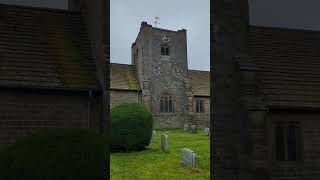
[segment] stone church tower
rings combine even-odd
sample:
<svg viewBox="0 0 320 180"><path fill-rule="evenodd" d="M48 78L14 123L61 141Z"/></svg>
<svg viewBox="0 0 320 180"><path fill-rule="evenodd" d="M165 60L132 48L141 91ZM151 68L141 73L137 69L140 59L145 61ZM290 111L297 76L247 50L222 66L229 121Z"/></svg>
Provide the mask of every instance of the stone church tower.
<svg viewBox="0 0 320 180"><path fill-rule="evenodd" d="M192 97L188 77L187 48L186 29L175 31L157 28L153 27L145 22L142 22L140 30L135 42L132 45L132 64L136 65L136 69L139 81L142 88L143 101L147 105L154 115L154 127L168 127L172 128L183 127L183 125L188 119L188 109L192 107Z"/></svg>

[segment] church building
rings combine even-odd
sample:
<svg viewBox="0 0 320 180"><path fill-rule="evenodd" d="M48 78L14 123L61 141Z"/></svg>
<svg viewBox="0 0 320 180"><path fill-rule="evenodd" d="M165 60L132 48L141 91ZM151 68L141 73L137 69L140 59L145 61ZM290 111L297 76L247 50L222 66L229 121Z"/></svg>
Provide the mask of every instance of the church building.
<svg viewBox="0 0 320 180"><path fill-rule="evenodd" d="M123 102L140 102L146 105L153 114L154 124L154 128L182 128L184 124L195 125L198 127L209 127L210 115L210 71L188 70L187 45L186 29L175 31L153 27L145 22L142 22L137 38L131 47L131 65L110 63L110 98L111 108Z"/></svg>
<svg viewBox="0 0 320 180"><path fill-rule="evenodd" d="M213 94L211 132L211 148L213 160L211 165L214 179L277 180L314 180L320 178L320 110L320 31L294 28L259 26L250 22L249 4L247 0L238 0L236 1L214 1L212 20L213 35L211 41L214 52L213 61Z"/></svg>
<svg viewBox="0 0 320 180"><path fill-rule="evenodd" d="M107 41L106 30L106 2L101 0L93 2L83 0L81 5L75 0L69 0L68 9L56 9L4 4L0 4L0 131L0 146L14 143L17 138L48 128L90 128L103 133L105 129L106 119L108 115L106 100L107 88L105 75L107 71L105 67L106 55L105 49ZM93 18L96 24L91 23Z"/></svg>

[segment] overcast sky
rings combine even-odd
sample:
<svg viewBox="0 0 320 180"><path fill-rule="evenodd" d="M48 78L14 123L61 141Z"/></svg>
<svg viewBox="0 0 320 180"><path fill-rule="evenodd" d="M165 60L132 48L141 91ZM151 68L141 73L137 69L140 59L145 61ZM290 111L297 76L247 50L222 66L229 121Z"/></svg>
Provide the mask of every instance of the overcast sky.
<svg viewBox="0 0 320 180"><path fill-rule="evenodd" d="M29 6L42 7L55 8L62 9L66 9L67 7L68 1L66 0L0 0L0 3L11 4L22 5Z"/></svg>
<svg viewBox="0 0 320 180"><path fill-rule="evenodd" d="M135 39L138 33L140 27L141 21L146 21L150 24L154 25L154 17L159 15L160 19L158 27L167 29L176 30L183 28L187 29L188 53L189 68L194 69L209 70L209 41L210 37L209 30L209 0L163 0L159 1L153 0L111 0L110 8L111 22L111 61L119 63L130 63L130 50L131 44ZM265 26L282 27L315 30L320 30L320 23L319 19L320 15L320 0L249 0L250 8L250 24ZM67 0L0 0L0 3L6 3L33 6L67 9Z"/></svg>
<svg viewBox="0 0 320 180"><path fill-rule="evenodd" d="M193 69L210 70L210 0L199 0L195 2L194 0L141 0L110 0L110 7L111 10L110 15L111 20L110 29L111 62L119 63L131 63L131 45L135 40L138 34L140 26L142 21L145 21L154 26L155 16L160 18L158 27L161 28L173 30L178 30L183 28L187 30L187 44L189 69Z"/></svg>
<svg viewBox="0 0 320 180"><path fill-rule="evenodd" d="M285 27L301 29L320 30L320 20L319 22L320 14L320 0L249 0L250 8L250 24L262 25L266 26Z"/></svg>

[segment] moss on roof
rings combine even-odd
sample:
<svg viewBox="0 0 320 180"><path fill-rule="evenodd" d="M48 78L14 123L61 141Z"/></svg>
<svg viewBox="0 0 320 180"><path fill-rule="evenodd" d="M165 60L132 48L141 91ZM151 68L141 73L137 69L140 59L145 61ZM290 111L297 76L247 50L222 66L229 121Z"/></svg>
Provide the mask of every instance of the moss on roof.
<svg viewBox="0 0 320 180"><path fill-rule="evenodd" d="M0 64L0 86L17 86L22 87L29 86L42 88L77 89L94 89L99 88L96 73L95 64L91 54L90 43L83 19L80 13L76 13L67 11L59 11L37 8L7 5L0 4L1 13L6 14L5 21L1 21L0 36L0 51L2 52Z"/></svg>
<svg viewBox="0 0 320 180"><path fill-rule="evenodd" d="M116 89L135 90L139 90L140 88L140 86L138 78L135 70L135 66L131 65L123 64L119 64L111 63L110 66L110 82L111 80L110 87L112 89Z"/></svg>
<svg viewBox="0 0 320 180"><path fill-rule="evenodd" d="M129 69L131 68L128 68L123 71L125 72L123 72L126 78L128 83L128 87L131 89L139 89L139 83L136 77L135 70Z"/></svg>
<svg viewBox="0 0 320 180"><path fill-rule="evenodd" d="M188 72L189 79L190 79L192 94L198 96L210 96L210 72L208 71L190 70Z"/></svg>

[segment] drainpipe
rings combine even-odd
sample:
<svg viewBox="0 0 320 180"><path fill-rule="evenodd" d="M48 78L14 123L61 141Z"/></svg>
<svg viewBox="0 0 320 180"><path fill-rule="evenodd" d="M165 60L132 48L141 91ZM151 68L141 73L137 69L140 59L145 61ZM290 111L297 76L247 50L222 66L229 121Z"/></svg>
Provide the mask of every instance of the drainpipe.
<svg viewBox="0 0 320 180"><path fill-rule="evenodd" d="M92 90L89 90L88 93L89 97L88 95L88 106L87 121L87 128L90 128L91 116L91 111L92 97L92 93L93 95Z"/></svg>
<svg viewBox="0 0 320 180"><path fill-rule="evenodd" d="M137 97L138 103L142 103L142 93L142 89L138 89L137 92ZM139 94L140 92L141 94L141 95Z"/></svg>
<svg viewBox="0 0 320 180"><path fill-rule="evenodd" d="M137 91L137 102L140 103L139 100L139 88Z"/></svg>

